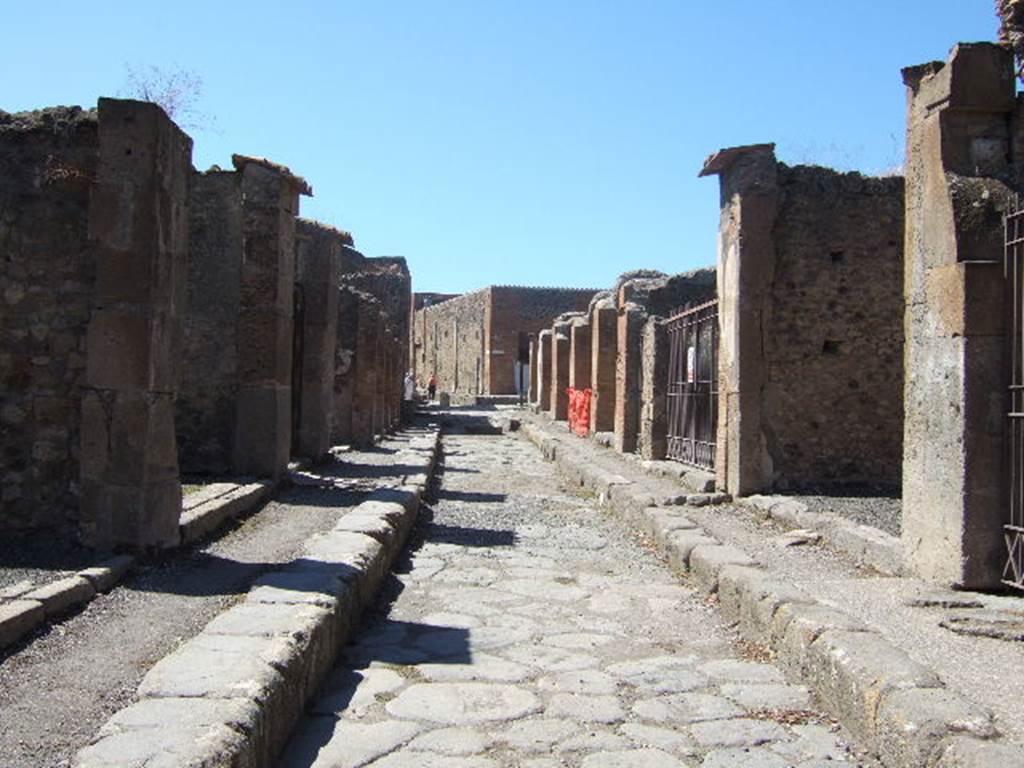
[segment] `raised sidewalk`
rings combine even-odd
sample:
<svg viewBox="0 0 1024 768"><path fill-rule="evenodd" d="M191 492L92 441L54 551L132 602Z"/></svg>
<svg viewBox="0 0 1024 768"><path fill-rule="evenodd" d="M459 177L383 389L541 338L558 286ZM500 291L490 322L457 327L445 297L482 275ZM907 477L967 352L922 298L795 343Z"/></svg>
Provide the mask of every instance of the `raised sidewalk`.
<svg viewBox="0 0 1024 768"><path fill-rule="evenodd" d="M351 511L342 515L332 530L309 539L301 556L258 579L241 601L209 622L201 632L157 663L142 680L133 703L116 713L100 730L93 742L78 753L73 764L79 768L150 768L161 766L269 766L286 741L305 705L330 670L338 654L402 548L416 518L421 497L431 479L439 449L438 430L413 439L394 459L410 469L402 485L379 489Z"/></svg>

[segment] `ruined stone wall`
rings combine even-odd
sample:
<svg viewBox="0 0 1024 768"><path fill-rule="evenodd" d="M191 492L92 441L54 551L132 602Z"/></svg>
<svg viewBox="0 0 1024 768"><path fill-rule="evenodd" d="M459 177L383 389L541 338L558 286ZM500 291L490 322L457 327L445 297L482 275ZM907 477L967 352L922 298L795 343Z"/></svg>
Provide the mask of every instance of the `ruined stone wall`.
<svg viewBox="0 0 1024 768"><path fill-rule="evenodd" d="M529 362L529 340L543 329L550 327L556 317L567 312L585 311L597 290L592 289L540 288L513 286L495 286L491 289L491 300L487 321L488 330L485 357L485 392L496 395L516 393L515 364L517 360L525 363Z"/></svg>
<svg viewBox="0 0 1024 768"><path fill-rule="evenodd" d="M642 391L638 451L643 458L649 460L665 459L667 451L667 401L669 366L669 349L667 324L663 318L655 316L647 320L642 333L641 368Z"/></svg>
<svg viewBox="0 0 1024 768"><path fill-rule="evenodd" d="M490 287L415 312L414 324L417 330L417 372L419 385L425 386L431 375L436 374L439 392L478 394L484 392L483 381L486 338L486 319L490 297Z"/></svg>
<svg viewBox="0 0 1024 768"><path fill-rule="evenodd" d="M90 318L96 278L96 255L88 234L90 192L98 160L97 114L79 109L58 107L29 113L9 114L0 112L0 383L0 480L0 530L48 528L70 536L76 532L79 506L79 427L86 358L86 330Z"/></svg>
<svg viewBox="0 0 1024 768"><path fill-rule="evenodd" d="M333 445L351 444L353 440L353 403L354 393L358 326L360 321L361 294L349 286L343 284L339 287L337 309L337 333L334 364L333 393L333 418L331 439Z"/></svg>
<svg viewBox="0 0 1024 768"><path fill-rule="evenodd" d="M362 266L343 276L344 283L375 299L371 311L379 315L378 337L373 360L367 360L364 365L374 365L376 378L373 422L375 434L381 435L395 427L400 419L403 379L410 366L408 358L411 334L412 303L411 278L405 259L396 257L376 257L365 259Z"/></svg>
<svg viewBox="0 0 1024 768"><path fill-rule="evenodd" d="M337 353L339 285L343 246L352 243L349 234L315 221L298 219L296 229L296 283L299 288L300 306L296 308L296 344L292 386L293 408L293 454L316 459L326 454L330 447L336 413L334 405L335 363Z"/></svg>
<svg viewBox="0 0 1024 768"><path fill-rule="evenodd" d="M305 181L267 160L236 155L232 159L236 171L194 174L190 187L188 296L176 417L182 467L188 474L278 476L286 468L291 448L295 270L295 226L300 194L312 194Z"/></svg>
<svg viewBox="0 0 1024 768"><path fill-rule="evenodd" d="M239 173L211 171L192 175L189 205L190 250L186 312L183 322L184 338L181 353L176 419L181 471L187 475L225 475L230 473L238 386L238 322L241 298L242 232L242 202Z"/></svg>
<svg viewBox="0 0 1024 768"><path fill-rule="evenodd" d="M903 178L868 178L810 167L779 167L780 202L776 227L776 262L764 330L766 442L775 470L776 483L784 487L837 483L878 483L894 488L899 484L902 455L903 330L902 326Z"/></svg>
<svg viewBox="0 0 1024 768"><path fill-rule="evenodd" d="M717 291L716 269L702 268L670 276L648 269L622 275L617 282L614 291L617 315L613 426L615 450L630 454L640 448L641 418L645 410L652 419L654 412L663 420L664 409L654 410L649 398L645 399L645 372L661 371L660 367L645 368L643 364L643 330L649 318L670 316L678 311L714 299ZM607 387L598 385L598 402L606 401ZM659 423L656 427L648 423L648 432L661 432L665 427ZM660 383L652 381L646 389L650 392L658 391Z"/></svg>
<svg viewBox="0 0 1024 768"><path fill-rule="evenodd" d="M771 144L725 150L710 158L703 174L721 174L722 210L718 269L721 337L719 353L720 399L717 469L721 486L733 493L746 494L770 489L840 484L898 485L902 447L902 277L903 181L899 178L872 178L809 167L791 168L775 161Z"/></svg>

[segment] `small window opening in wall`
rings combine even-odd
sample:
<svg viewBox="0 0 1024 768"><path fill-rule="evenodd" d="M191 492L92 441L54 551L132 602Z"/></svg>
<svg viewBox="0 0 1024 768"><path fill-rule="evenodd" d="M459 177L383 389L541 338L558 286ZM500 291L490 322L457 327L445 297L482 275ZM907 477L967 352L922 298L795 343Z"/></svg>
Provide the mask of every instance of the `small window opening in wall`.
<svg viewBox="0 0 1024 768"><path fill-rule="evenodd" d="M845 251L841 250L834 250L830 252L830 258L832 263L835 264L841 263L845 261Z"/></svg>
<svg viewBox="0 0 1024 768"><path fill-rule="evenodd" d="M132 149L130 148L126 148L125 153L125 154L129 156L132 155Z"/></svg>
<svg viewBox="0 0 1024 768"><path fill-rule="evenodd" d="M839 341L826 339L823 344L822 349L822 355L839 355L841 343Z"/></svg>

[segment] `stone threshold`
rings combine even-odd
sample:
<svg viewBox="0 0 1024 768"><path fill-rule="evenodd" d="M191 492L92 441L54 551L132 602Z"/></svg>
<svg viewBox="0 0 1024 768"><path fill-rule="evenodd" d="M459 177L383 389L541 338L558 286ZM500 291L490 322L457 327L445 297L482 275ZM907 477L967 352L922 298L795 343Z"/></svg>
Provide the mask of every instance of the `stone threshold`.
<svg viewBox="0 0 1024 768"><path fill-rule="evenodd" d="M358 625L360 612L370 603L403 546L417 516L421 498L433 475L440 446L440 432L436 428L413 437L400 452L402 462L422 469L406 478L406 484L379 489L340 519L332 530L309 539L302 556L258 578L242 601L213 619L200 633L160 661L142 678L134 702L113 715L74 760L76 768L140 768L153 765L270 766L285 744L305 706L331 670L340 651Z"/></svg>
<svg viewBox="0 0 1024 768"><path fill-rule="evenodd" d="M103 559L93 566L81 570L70 576L39 586L26 582L5 590L0 598L0 651L17 643L44 623L87 604L98 594L110 591L121 581L135 563L135 558L128 555L120 555Z"/></svg>
<svg viewBox="0 0 1024 768"><path fill-rule="evenodd" d="M1024 746L1003 741L992 723L991 714L947 688L935 671L914 661L902 650L855 617L821 603L805 591L780 578L738 548L718 540L689 519L678 505L659 505L659 493L646 484L615 476L588 459L581 447L541 424L525 423L519 430L569 477L598 494L598 500L651 537L673 568L715 599L718 607L746 640L769 647L787 676L809 686L822 706L837 719L888 768L998 768L1024 764Z"/></svg>

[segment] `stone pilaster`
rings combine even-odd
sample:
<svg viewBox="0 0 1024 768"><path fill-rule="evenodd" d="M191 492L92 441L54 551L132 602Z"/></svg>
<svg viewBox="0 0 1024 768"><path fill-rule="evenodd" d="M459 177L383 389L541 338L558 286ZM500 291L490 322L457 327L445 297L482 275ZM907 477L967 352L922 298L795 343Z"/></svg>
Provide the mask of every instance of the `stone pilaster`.
<svg viewBox="0 0 1024 768"><path fill-rule="evenodd" d="M610 301L607 305L597 304L593 310L591 320L591 385L592 392L590 432L609 432L614 429L616 380L617 334L617 311Z"/></svg>
<svg viewBox="0 0 1024 768"><path fill-rule="evenodd" d="M568 399L570 344L570 325L566 323L557 323L552 327L551 356L551 378L550 415L554 420L563 421L568 418Z"/></svg>
<svg viewBox="0 0 1024 768"><path fill-rule="evenodd" d="M936 582L978 589L998 584L1005 553L1001 528L1006 512L1004 441L1007 380L1001 214L1012 191L1003 183L1012 178L1011 116L1015 108L1014 66L1011 51L993 44L957 45L946 63L935 62L903 71L908 90L908 142L906 182L904 455L902 536L909 566L918 574Z"/></svg>
<svg viewBox="0 0 1024 768"><path fill-rule="evenodd" d="M82 539L96 548L124 547L137 550L169 547L178 544L181 500L174 418L179 308L183 295L187 257L187 189L193 142L155 104L102 98L99 103L99 162L90 205L89 229L97 250L97 282L94 308L87 332L87 355L81 429Z"/></svg>

